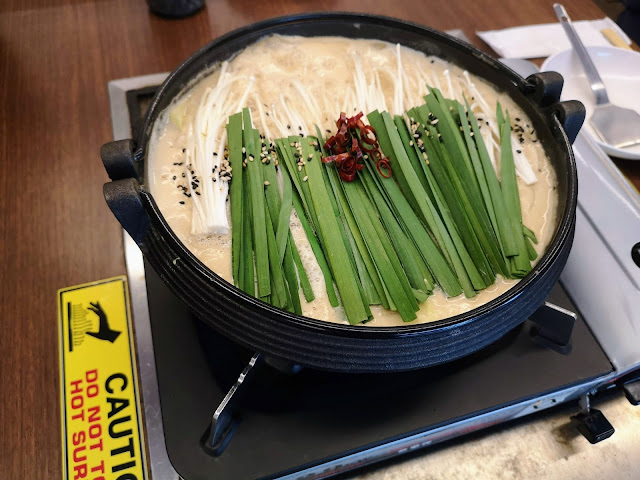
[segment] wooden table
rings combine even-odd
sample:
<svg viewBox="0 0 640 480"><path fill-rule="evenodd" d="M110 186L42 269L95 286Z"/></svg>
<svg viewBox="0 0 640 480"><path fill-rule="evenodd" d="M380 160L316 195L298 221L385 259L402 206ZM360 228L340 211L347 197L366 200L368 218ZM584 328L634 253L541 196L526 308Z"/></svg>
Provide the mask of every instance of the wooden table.
<svg viewBox="0 0 640 480"><path fill-rule="evenodd" d="M57 479L61 473L56 311L56 289L125 273L121 229L102 198L102 184L108 180L98 156L100 145L112 139L106 83L112 79L172 70L193 51L215 37L237 27L268 17L305 11L346 10L385 14L422 23L442 30L460 28L479 48L490 51L475 35L475 31L555 21L551 0L468 1L427 2L408 1L344 0L209 0L204 10L185 20L164 20L150 14L144 1L120 0L83 1L5 0L0 6L0 140L2 155L0 165L0 245L4 260L0 273L0 354L0 477L11 479ZM573 20L601 18L604 13L588 0L563 0ZM620 164L639 187L640 173L637 163Z"/></svg>

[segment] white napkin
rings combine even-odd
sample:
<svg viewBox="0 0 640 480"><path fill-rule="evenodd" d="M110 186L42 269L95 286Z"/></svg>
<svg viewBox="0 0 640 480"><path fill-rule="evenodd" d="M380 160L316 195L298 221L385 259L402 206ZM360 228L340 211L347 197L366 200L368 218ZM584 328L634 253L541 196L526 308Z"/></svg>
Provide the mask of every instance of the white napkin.
<svg viewBox="0 0 640 480"><path fill-rule="evenodd" d="M547 57L551 55L571 48L570 43L559 23L552 23L509 28L501 30L476 32L478 36L493 48L501 57L510 58L534 58ZM612 46L600 31L606 28L610 28L617 32L627 44L631 44L629 37L608 17L599 20L585 21L577 21L573 23L580 37L585 45L592 46Z"/></svg>

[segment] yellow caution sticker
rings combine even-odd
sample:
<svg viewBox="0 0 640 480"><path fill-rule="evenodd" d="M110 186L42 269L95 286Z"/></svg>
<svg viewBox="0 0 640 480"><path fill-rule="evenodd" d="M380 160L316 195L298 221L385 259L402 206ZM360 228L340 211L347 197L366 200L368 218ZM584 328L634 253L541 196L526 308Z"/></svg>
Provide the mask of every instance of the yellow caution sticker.
<svg viewBox="0 0 640 480"><path fill-rule="evenodd" d="M137 374L135 349L133 340L128 288L126 276L112 278L58 290L62 446L63 480L140 480L148 478Z"/></svg>

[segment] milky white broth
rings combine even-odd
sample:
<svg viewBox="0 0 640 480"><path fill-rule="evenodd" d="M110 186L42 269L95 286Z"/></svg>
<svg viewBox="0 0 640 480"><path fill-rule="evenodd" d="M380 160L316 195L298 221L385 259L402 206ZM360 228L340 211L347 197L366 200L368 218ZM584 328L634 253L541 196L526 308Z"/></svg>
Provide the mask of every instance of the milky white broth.
<svg viewBox="0 0 640 480"><path fill-rule="evenodd" d="M396 68L395 46L381 41L357 40L334 37L313 38L273 36L262 40L242 51L230 62L230 69L236 74L245 74L232 87L239 92L244 92L250 75L255 77L253 88L263 103L271 104L282 92L286 92L292 78L299 79L312 94L343 97L345 82L352 82L353 60L347 53L353 51L363 59L381 65L388 63L390 72ZM231 269L231 235L191 235L192 201L177 187L188 183L183 177L184 165L173 165L185 161L186 135L184 125L191 121L206 87L215 85L219 73L215 70L200 79L179 98L184 112L182 130L165 115L161 116L152 135L149 159L149 187L169 225L189 250L211 269L228 282L233 283ZM536 137L528 131L521 146L538 178L538 182L528 186L518 178L524 224L534 231L539 242L534 247L540 255L550 242L556 223L555 214L557 205L556 176L539 142L531 142ZM347 323L342 307L332 308L329 304L321 271L294 210L291 221L291 230L315 294L316 299L308 304L300 293L303 315L332 322ZM460 314L490 301L511 288L518 280L504 279L499 276L496 283L469 299L463 296L448 299L438 287L421 307L413 324L429 322ZM402 46L402 65L427 71L432 78L437 74L442 82L443 69L448 68L453 79L462 78L462 69ZM520 118L522 124L530 124L524 113L507 96L501 96L488 84L477 78L472 78L477 87L493 109L498 99L513 119ZM397 313L378 306L370 306L374 319L366 326L385 326L406 325ZM323 130L335 128L335 121L340 111L327 111L322 119L313 119ZM255 127L264 133L254 96L250 94L245 105L252 110ZM380 79L387 99L393 97L393 86L384 78ZM404 105L405 110L417 105ZM271 132L278 132L272 124Z"/></svg>

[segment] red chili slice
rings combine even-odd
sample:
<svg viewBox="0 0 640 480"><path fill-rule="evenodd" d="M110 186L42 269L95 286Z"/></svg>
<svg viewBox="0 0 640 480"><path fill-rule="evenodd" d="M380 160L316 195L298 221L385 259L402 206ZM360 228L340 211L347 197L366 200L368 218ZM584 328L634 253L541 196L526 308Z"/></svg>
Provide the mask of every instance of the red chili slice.
<svg viewBox="0 0 640 480"><path fill-rule="evenodd" d="M391 168L386 157L382 159L377 161L376 163L376 167L380 175L384 177L385 178L390 178L391 176ZM384 168L384 173L383 171Z"/></svg>
<svg viewBox="0 0 640 480"><path fill-rule="evenodd" d="M376 131L372 126L364 124L362 120L363 115L362 111L349 119L345 112L341 112L336 124L338 131L325 142L324 148L333 154L322 158L322 163L330 163L335 162L341 179L347 182L353 181L358 171L363 169L364 153L368 154L376 163L376 167L380 175L386 178L390 177L392 173L388 158L383 155L378 142Z"/></svg>
<svg viewBox="0 0 640 480"><path fill-rule="evenodd" d="M321 158L323 163L328 163L335 162L338 164L342 163L345 159L349 158L351 156L347 153L343 153L339 154L325 157Z"/></svg>

